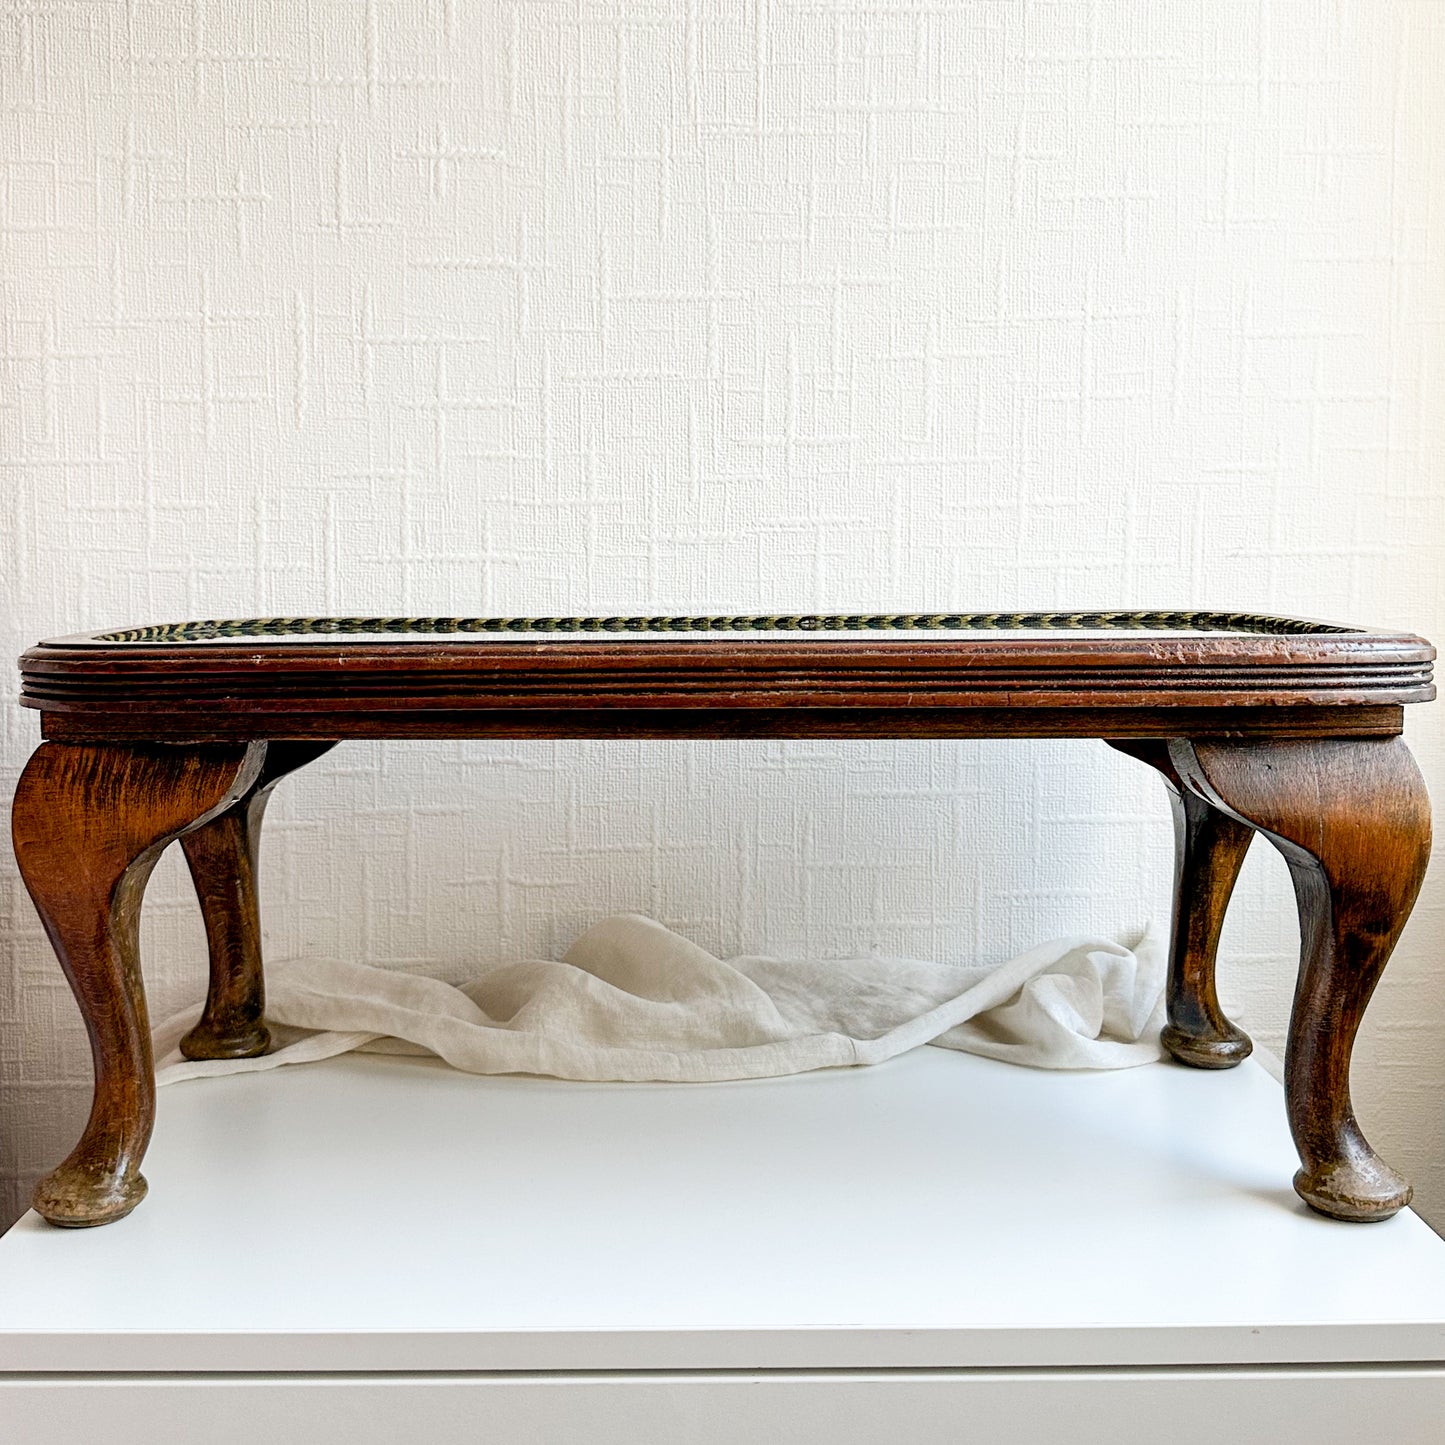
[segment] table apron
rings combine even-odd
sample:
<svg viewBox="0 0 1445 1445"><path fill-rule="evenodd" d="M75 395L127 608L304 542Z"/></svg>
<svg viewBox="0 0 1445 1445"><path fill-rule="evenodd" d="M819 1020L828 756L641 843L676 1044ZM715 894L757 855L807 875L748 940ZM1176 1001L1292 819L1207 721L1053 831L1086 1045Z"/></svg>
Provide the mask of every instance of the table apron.
<svg viewBox="0 0 1445 1445"><path fill-rule="evenodd" d="M1193 707L1181 706L836 707L546 708L431 708L414 701L409 707L306 710L263 706L198 711L170 709L42 711L42 733L53 741L194 743L262 739L529 739L967 738L1334 737L1391 736L1403 731L1403 706L1387 704Z"/></svg>

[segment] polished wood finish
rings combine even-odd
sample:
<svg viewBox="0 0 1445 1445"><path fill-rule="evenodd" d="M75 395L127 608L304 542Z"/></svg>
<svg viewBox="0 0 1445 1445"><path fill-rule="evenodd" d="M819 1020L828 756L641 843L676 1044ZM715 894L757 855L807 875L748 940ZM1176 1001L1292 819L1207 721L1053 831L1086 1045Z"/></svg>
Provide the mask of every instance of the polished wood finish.
<svg viewBox="0 0 1445 1445"><path fill-rule="evenodd" d="M1071 738L1254 737L1341 735L1392 736L1402 730L1401 706L1195 707L1144 708L1102 707L842 707L592 708L581 694L570 708L427 709L411 714L393 706L388 713L348 709L339 702L330 711L310 713L257 708L255 713L43 713L42 735L57 741L135 740L204 743L253 739L601 739L618 737L691 740L755 738Z"/></svg>
<svg viewBox="0 0 1445 1445"><path fill-rule="evenodd" d="M181 844L195 885L206 929L210 967L208 994L200 1021L180 1042L181 1052L190 1059L229 1059L266 1054L271 1042L264 1020L264 987L257 882L261 827L272 792L282 778L330 750L334 743L268 743L262 769L249 789L224 811L182 836Z"/></svg>
<svg viewBox="0 0 1445 1445"><path fill-rule="evenodd" d="M1081 635L862 635L842 641L788 635L571 639L479 636L471 640L259 638L167 643L66 639L38 646L21 659L24 704L43 710L47 737L126 736L180 740L263 737L473 735L473 723L491 736L558 736L643 723L656 735L706 736L724 711L730 724L777 736L822 711L857 735L926 735L939 725L979 726L972 735L1103 736L1089 717L1100 712L1127 728L1130 714L1194 713L1203 730L1264 730L1300 708L1361 714L1352 730L1397 731L1400 705L1432 698L1430 645L1415 636L1381 633L1143 635L1132 633Z"/></svg>
<svg viewBox="0 0 1445 1445"><path fill-rule="evenodd" d="M1420 773L1403 741L1322 739L1250 744L1172 741L1170 758L1185 784L1217 809L1264 833L1283 855L1290 868L1300 913L1301 961L1285 1061L1286 1101L1290 1124L1303 1166L1293 1183L1309 1205L1334 1217L1362 1221L1388 1218L1409 1202L1411 1186L1373 1151L1355 1119L1348 1085L1352 1049L1366 1006L1413 906L1429 860L1431 825L1429 799Z"/></svg>
<svg viewBox="0 0 1445 1445"><path fill-rule="evenodd" d="M1198 1068L1219 1069L1236 1066L1252 1052L1250 1038L1225 1016L1216 993L1215 970L1217 949L1228 902L1254 832L1251 826L1216 808L1182 782L1170 759L1168 744L1162 741L1113 741L1111 745L1158 769L1167 784L1174 818L1176 842L1176 881L1166 999L1168 1021L1161 1033L1161 1043L1176 1061Z"/></svg>
<svg viewBox="0 0 1445 1445"><path fill-rule="evenodd" d="M274 782L342 738L653 738L1090 737L1104 739L1160 771L1173 792L1179 848L1165 1048L1195 1067L1227 1068L1249 1053L1249 1040L1222 1014L1214 984L1215 955L1231 890L1253 833L1263 831L1291 862L1305 939L1285 1074L1289 1114L1303 1166L1295 1186L1313 1208L1352 1221L1385 1217L1408 1200L1408 1186L1373 1153L1355 1121L1348 1093L1349 1057L1362 1012L1416 895L1428 844L1428 801L1400 734L1404 705L1433 698L1430 644L1412 635L1235 614L1053 613L820 619L269 619L142 628L45 642L21 658L24 705L40 710L44 743L21 782L15 813L20 864L90 1028L97 1069L96 1105L78 1150L39 1187L37 1209L56 1223L102 1223L131 1209L145 1188L137 1170L151 1124L151 1066L135 947L135 912L155 853L181 834L206 919L212 978L204 1015L184 1044L192 1058L241 1057L266 1048L255 870L261 817ZM826 622L852 632L807 636Z"/></svg>
<svg viewBox="0 0 1445 1445"><path fill-rule="evenodd" d="M174 838L228 806L252 785L262 766L265 744L186 749L165 747L75 746L46 743L32 756L17 785L13 810L13 839L20 870L75 995L89 1034L95 1073L92 1111L81 1139L67 1159L39 1183L34 1198L35 1209L54 1225L81 1226L105 1223L129 1213L146 1193L139 1167L154 1121L154 1082L149 1030L137 948L139 911L146 882L162 850Z"/></svg>

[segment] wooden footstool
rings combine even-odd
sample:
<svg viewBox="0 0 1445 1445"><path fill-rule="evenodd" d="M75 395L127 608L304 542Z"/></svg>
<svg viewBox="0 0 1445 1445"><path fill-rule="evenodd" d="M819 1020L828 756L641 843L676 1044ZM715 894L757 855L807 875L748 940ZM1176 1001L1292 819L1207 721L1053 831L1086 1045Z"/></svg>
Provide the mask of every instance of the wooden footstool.
<svg viewBox="0 0 1445 1445"><path fill-rule="evenodd" d="M183 1049L193 1059L245 1057L267 1051L255 876L261 817L276 781L346 738L1099 738L1157 769L1170 787L1176 820L1178 876L1163 1044L1182 1064L1227 1069L1248 1055L1251 1041L1222 1014L1214 986L1215 951L1231 888L1256 830L1284 854L1293 876L1301 921L1301 963L1285 1063L1286 1110L1302 1164L1294 1188L1314 1209L1343 1220L1383 1220L1409 1203L1411 1186L1373 1151L1355 1120L1348 1091L1351 1050L1366 1004L1414 903L1431 843L1428 794L1401 734L1403 704L1432 699L1431 646L1419 637L1279 617L1197 612L1056 613L612 618L365 618L208 621L127 629L48 641L21 657L24 705L41 710L44 738L18 783L13 818L18 865L81 1007L91 1041L96 1081L91 1117L74 1152L37 1185L34 1208L54 1225L93 1226L125 1216L146 1194L140 1166L154 1122L154 1074L136 936L144 883L162 849L179 837L199 893L211 953L209 998Z"/></svg>

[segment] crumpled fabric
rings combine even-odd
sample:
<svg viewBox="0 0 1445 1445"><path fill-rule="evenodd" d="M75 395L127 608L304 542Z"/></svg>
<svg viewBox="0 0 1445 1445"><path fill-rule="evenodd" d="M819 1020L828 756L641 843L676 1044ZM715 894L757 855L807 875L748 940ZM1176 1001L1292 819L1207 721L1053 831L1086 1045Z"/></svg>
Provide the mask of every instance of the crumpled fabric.
<svg viewBox="0 0 1445 1445"><path fill-rule="evenodd" d="M998 966L965 967L877 955L843 959L781 959L752 955L723 960L648 917L617 914L590 927L559 960L536 959L486 965L465 985L341 960L309 959L267 967L267 1018L273 1033L273 1052L253 1060L189 1061L179 1053L179 1039L197 1020L194 1008L161 1024L153 1038L159 1084L320 1060L355 1050L435 1055L459 1070L480 1074L530 1074L573 1080L702 1082L772 1077L824 1068L873 1065L927 1043L1037 1068L1110 1070L1158 1060L1165 962L1158 939L1148 931L1131 945L1081 936L1047 942Z"/></svg>

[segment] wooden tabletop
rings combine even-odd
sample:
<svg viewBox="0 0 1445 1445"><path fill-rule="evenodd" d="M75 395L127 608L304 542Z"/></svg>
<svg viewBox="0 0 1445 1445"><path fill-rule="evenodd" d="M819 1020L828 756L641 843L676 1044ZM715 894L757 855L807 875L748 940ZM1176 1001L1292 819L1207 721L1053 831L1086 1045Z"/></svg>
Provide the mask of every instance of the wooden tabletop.
<svg viewBox="0 0 1445 1445"><path fill-rule="evenodd" d="M1401 731L1401 707L1433 697L1431 644L1414 635L1297 618L1199 611L1057 611L1022 613L787 614L732 616L524 618L283 618L216 620L123 628L46 641L22 656L23 704L43 711L43 732L50 738L197 741L271 737L545 736L1195 736L1392 734Z"/></svg>

